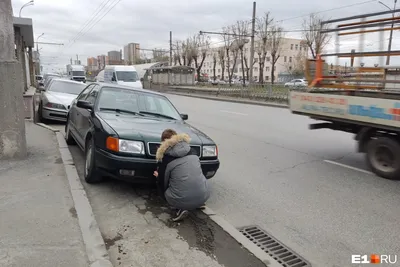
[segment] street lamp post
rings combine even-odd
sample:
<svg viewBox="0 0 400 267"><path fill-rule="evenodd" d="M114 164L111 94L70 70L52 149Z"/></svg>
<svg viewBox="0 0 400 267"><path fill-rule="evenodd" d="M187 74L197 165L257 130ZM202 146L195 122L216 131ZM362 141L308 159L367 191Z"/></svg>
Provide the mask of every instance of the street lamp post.
<svg viewBox="0 0 400 267"><path fill-rule="evenodd" d="M19 17L21 17L21 13L22 9L28 6L34 5L34 0L32 0L22 6L20 9L19 13Z"/></svg>
<svg viewBox="0 0 400 267"><path fill-rule="evenodd" d="M393 9L392 9L388 6L382 2L380 1L378 1L378 3L384 6L389 9L389 10L393 10L392 19L393 19L392 21L390 33L388 47L388 52L392 51L391 50L393 34L394 22L394 18L395 14L394 10L396 9L397 0L394 0L394 5ZM389 65L390 63L390 56L388 53L386 61L386 65Z"/></svg>
<svg viewBox="0 0 400 267"><path fill-rule="evenodd" d="M43 36L45 34L43 33L37 37L36 40L36 48L37 54L39 61L39 67L41 67L40 53L39 51L38 42L39 38ZM41 74L41 70L40 68L40 72Z"/></svg>
<svg viewBox="0 0 400 267"><path fill-rule="evenodd" d="M37 37L36 42L36 50L38 54L39 52L38 41L40 37L41 37L45 34L43 33Z"/></svg>

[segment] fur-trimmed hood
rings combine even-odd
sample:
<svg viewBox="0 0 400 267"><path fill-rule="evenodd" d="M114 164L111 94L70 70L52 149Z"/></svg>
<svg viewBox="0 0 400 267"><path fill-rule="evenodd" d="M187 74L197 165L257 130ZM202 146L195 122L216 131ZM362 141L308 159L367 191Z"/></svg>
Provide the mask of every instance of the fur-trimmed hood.
<svg viewBox="0 0 400 267"><path fill-rule="evenodd" d="M173 156L179 156L180 152L185 153L187 154L190 150L189 142L191 140L189 135L184 133L181 134L179 134L175 135L161 143L161 144L157 151L156 155L156 159L159 163L162 159L167 151L171 150L171 148L176 148L173 150L178 150L173 154L179 154ZM179 148L175 146L179 144L182 144Z"/></svg>

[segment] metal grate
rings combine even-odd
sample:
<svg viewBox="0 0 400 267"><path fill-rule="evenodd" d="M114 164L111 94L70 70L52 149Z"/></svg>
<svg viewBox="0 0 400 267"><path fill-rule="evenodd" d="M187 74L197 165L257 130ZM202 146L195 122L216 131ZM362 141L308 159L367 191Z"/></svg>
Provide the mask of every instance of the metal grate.
<svg viewBox="0 0 400 267"><path fill-rule="evenodd" d="M251 241L272 257L277 261L284 267L311 267L311 264L299 255L289 248L280 242L275 238L257 226L248 226L240 228L239 227L239 231Z"/></svg>
<svg viewBox="0 0 400 267"><path fill-rule="evenodd" d="M160 145L160 143L153 142L149 142L147 143L148 147L148 152L150 156L155 156L158 148ZM199 156L200 158L201 154L201 147L197 145L191 145L191 148L194 149L198 157Z"/></svg>

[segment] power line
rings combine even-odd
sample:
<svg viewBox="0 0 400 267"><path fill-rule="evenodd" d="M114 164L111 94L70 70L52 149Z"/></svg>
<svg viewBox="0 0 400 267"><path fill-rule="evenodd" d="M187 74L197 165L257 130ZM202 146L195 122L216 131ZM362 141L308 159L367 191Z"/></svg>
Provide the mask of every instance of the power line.
<svg viewBox="0 0 400 267"><path fill-rule="evenodd" d="M66 48L69 48L78 40L86 34L95 26L113 9L118 3L122 1L123 0L118 0L114 2L110 5L108 10L97 20L93 23L92 23L91 27L87 29L74 39L73 43L72 43ZM107 4L113 0L108 0Z"/></svg>
<svg viewBox="0 0 400 267"><path fill-rule="evenodd" d="M73 43L74 43L89 32L92 29L115 7L118 3L122 1L123 0L116 0L116 1L112 3L115 3L110 5L108 10L96 21L89 27L91 28L86 29L81 35L74 39ZM113 0L108 0L107 4L108 3ZM70 46L71 47L73 44L70 45Z"/></svg>
<svg viewBox="0 0 400 267"><path fill-rule="evenodd" d="M67 46L69 47L71 46L69 46L72 42L93 20L97 15L104 7L104 3L107 1L112 1L110 0L104 0L96 9L91 16L83 25L79 32L70 39L68 41Z"/></svg>
<svg viewBox="0 0 400 267"><path fill-rule="evenodd" d="M91 19L90 19L72 40L71 42L74 43L78 38L84 34L84 30L86 29L87 31L87 27L89 27L91 23L95 21L100 15L99 16L100 12L113 0L104 0L100 5L97 11L98 12L95 12Z"/></svg>

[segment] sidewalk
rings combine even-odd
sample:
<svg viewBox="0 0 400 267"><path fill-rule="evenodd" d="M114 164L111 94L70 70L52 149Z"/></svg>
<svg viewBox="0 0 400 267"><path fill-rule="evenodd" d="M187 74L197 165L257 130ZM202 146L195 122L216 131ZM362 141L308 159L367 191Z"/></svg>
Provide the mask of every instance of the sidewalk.
<svg viewBox="0 0 400 267"><path fill-rule="evenodd" d="M0 261L0 266L15 267L78 267L89 266L89 264L77 219L64 168L60 155L55 134L26 120L26 132L28 147L28 158L22 161L0 161Z"/></svg>

